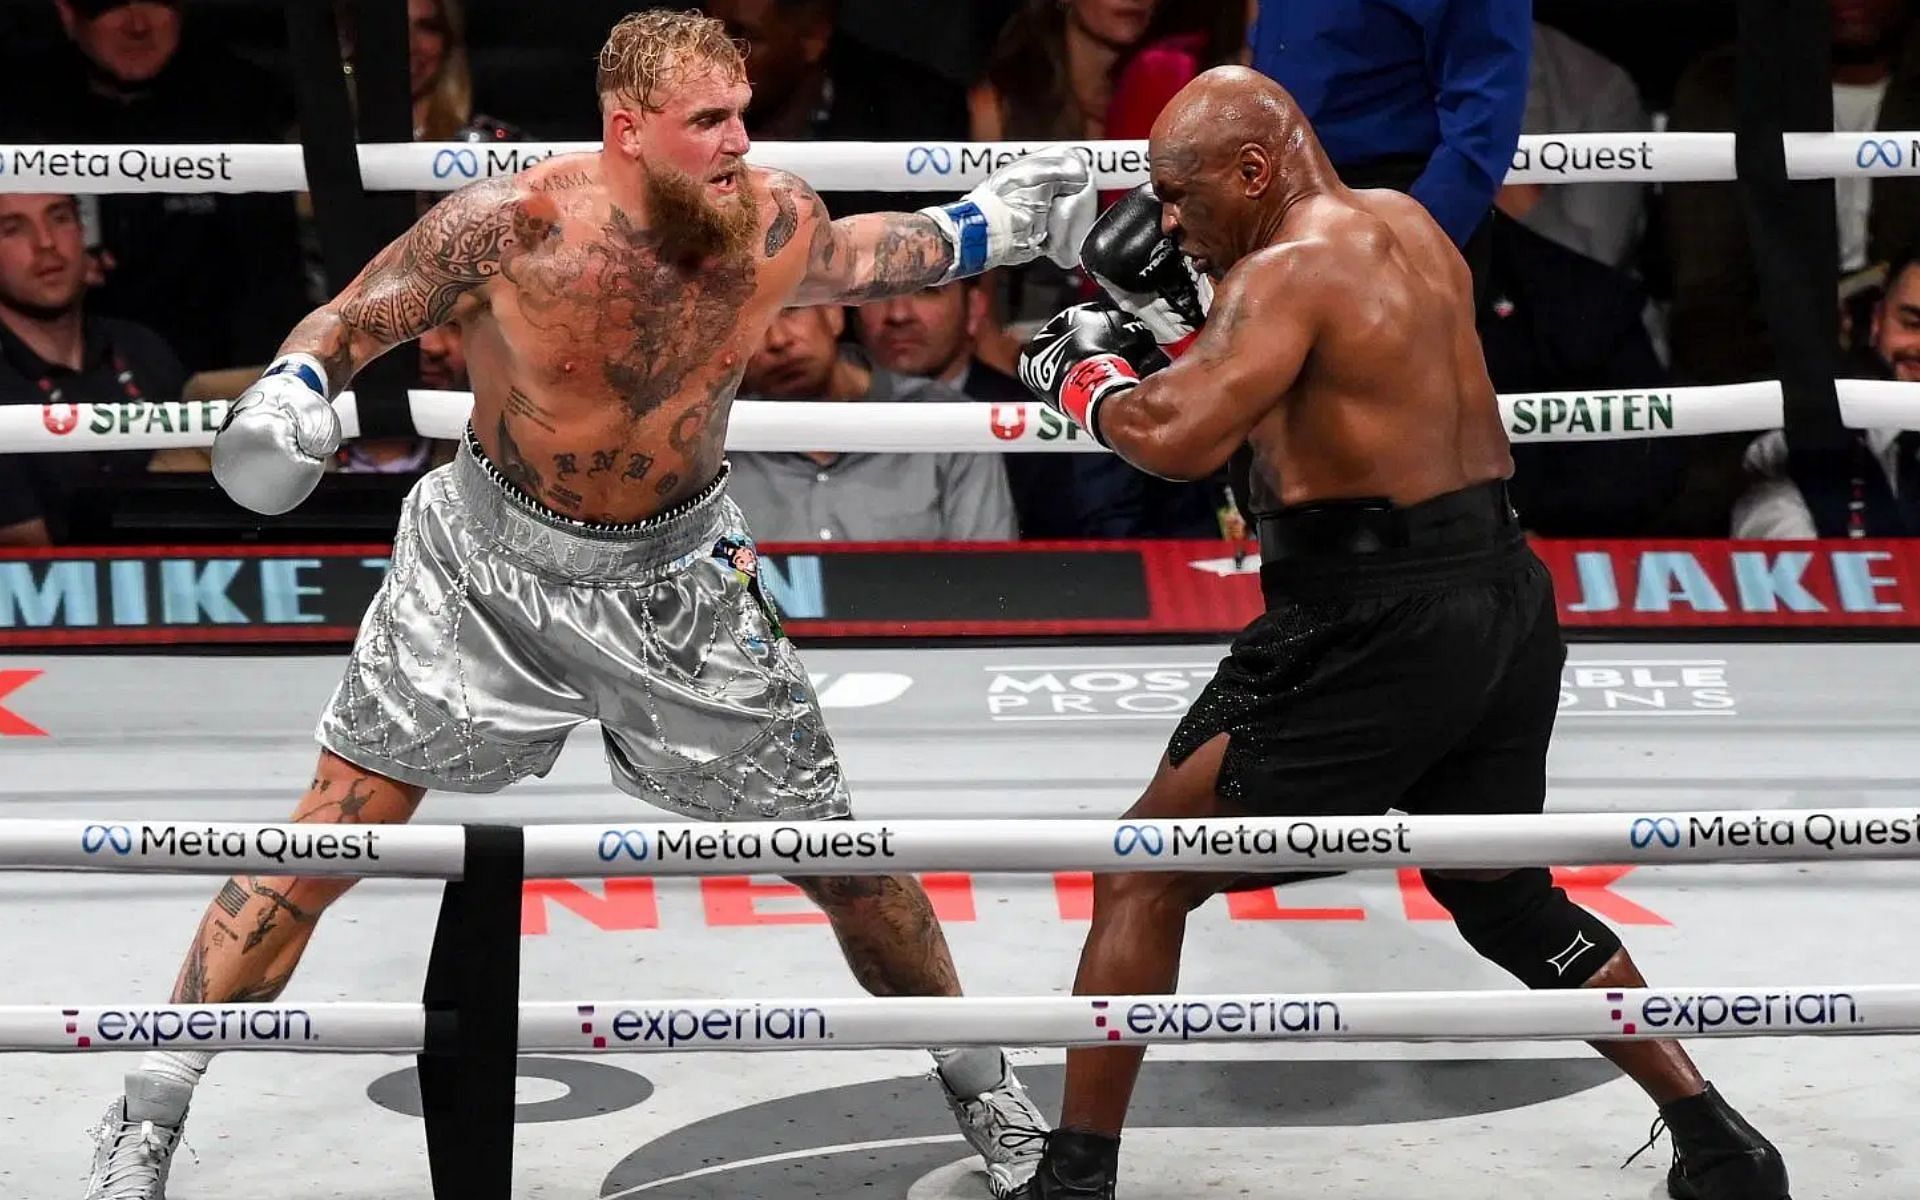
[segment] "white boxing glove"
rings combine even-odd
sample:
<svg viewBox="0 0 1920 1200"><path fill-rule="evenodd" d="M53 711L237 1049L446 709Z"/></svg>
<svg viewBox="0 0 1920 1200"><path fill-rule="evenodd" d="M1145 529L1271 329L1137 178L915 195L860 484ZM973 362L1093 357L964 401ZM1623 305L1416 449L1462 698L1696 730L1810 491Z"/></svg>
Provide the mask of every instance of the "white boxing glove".
<svg viewBox="0 0 1920 1200"><path fill-rule="evenodd" d="M1079 265L1079 250L1097 216L1097 198L1086 161L1068 148L1050 148L1018 159L998 169L958 201L918 211L933 220L954 248L953 262L942 282L977 274L998 267L1026 263L1044 254L1065 270Z"/></svg>
<svg viewBox="0 0 1920 1200"><path fill-rule="evenodd" d="M278 357L261 378L235 399L213 442L212 471L219 484L232 499L249 509L265 515L278 515L293 509L311 494L341 442L341 425L326 393L326 374L318 359L299 353Z"/></svg>

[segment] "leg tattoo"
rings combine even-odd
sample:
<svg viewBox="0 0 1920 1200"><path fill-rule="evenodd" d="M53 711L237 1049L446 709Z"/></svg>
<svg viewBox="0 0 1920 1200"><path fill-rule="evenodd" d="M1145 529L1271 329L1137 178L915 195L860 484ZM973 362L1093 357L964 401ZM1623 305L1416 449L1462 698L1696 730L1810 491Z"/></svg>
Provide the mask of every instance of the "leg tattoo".
<svg viewBox="0 0 1920 1200"><path fill-rule="evenodd" d="M910 877L844 877L795 880L828 915L844 954L859 983L874 996L947 996L960 994L959 982L942 930L923 889Z"/></svg>
<svg viewBox="0 0 1920 1200"><path fill-rule="evenodd" d="M247 936L241 953L250 953L271 935L277 924L282 910L291 915L295 923L311 923L313 918L300 907L291 902L284 893L260 883L256 877L249 877L248 882L253 894L267 899L270 903L257 913L255 927Z"/></svg>
<svg viewBox="0 0 1920 1200"><path fill-rule="evenodd" d="M301 815L304 821L330 821L336 823L360 823L363 811L374 798L372 779L365 775L359 775L349 781L343 795L319 804ZM315 777L310 795L319 795L332 792L332 781ZM321 816L330 811L338 815L333 817Z"/></svg>

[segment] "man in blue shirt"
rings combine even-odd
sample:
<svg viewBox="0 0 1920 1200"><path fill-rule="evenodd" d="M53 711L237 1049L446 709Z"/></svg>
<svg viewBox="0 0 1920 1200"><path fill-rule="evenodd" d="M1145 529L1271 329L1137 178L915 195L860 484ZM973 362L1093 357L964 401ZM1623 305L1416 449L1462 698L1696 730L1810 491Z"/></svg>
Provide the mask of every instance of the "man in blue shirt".
<svg viewBox="0 0 1920 1200"><path fill-rule="evenodd" d="M1251 35L1252 66L1287 87L1306 114L1345 184L1357 187L1383 186L1405 191L1420 200L1454 241L1463 248L1486 221L1493 198L1508 169L1522 126L1527 95L1532 23L1532 0L1263 0Z"/></svg>

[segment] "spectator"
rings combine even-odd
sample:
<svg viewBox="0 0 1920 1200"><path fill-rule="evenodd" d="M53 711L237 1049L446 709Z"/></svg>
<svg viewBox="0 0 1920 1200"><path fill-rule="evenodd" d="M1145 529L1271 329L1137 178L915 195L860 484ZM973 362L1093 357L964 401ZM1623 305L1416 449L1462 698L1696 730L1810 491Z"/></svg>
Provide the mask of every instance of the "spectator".
<svg viewBox="0 0 1920 1200"><path fill-rule="evenodd" d="M466 47L464 13L460 0L408 0L409 78L414 107L414 140L437 141L456 139L473 116L473 85Z"/></svg>
<svg viewBox="0 0 1920 1200"><path fill-rule="evenodd" d="M1783 431L1762 434L1748 449L1744 461L1753 482L1733 506L1732 535L1737 538L1786 539L1920 536L1920 433L1891 430L1853 431L1850 444L1840 457L1794 455ZM1890 265L1886 289L1871 315L1869 347L1857 357L1852 375L1920 383L1920 259L1907 250Z"/></svg>
<svg viewBox="0 0 1920 1200"><path fill-rule="evenodd" d="M1215 537L1219 532L1208 487L1156 479L1134 469L1116 456L1090 453L1018 453L1003 459L1022 536L1034 539L1068 538ZM977 280L963 280L913 294L864 304L856 310L855 325L862 346L874 364L901 375L936 380L977 401L1032 403L1031 393L1015 379L975 355L975 340L988 321L987 297Z"/></svg>
<svg viewBox="0 0 1920 1200"><path fill-rule="evenodd" d="M456 442L414 437L406 438L355 439L341 446L330 469L341 474L416 474L454 460ZM460 327L451 324L437 327L418 339L419 367L419 387L429 390L466 391L469 386Z"/></svg>
<svg viewBox="0 0 1920 1200"><path fill-rule="evenodd" d="M474 84L466 33L466 15L462 0L406 0L409 85L413 112L413 139L423 141L457 141L519 140L524 136L517 129L496 139L491 131L498 122L475 113ZM357 71L358 17L362 0L337 0L344 70L351 79Z"/></svg>
<svg viewBox="0 0 1920 1200"><path fill-rule="evenodd" d="M1368 0L1269 0L1260 4L1252 38L1252 66L1284 85L1301 105L1345 183L1357 187L1388 187L1406 191L1423 203L1482 275L1487 248L1484 236L1494 195L1510 166L1525 112L1532 24L1530 0Z"/></svg>
<svg viewBox="0 0 1920 1200"><path fill-rule="evenodd" d="M1127 52L1141 41L1155 15L1156 0L1030 0L1009 21L993 51L983 77L968 96L973 139L1031 141L1094 139L1103 137L1114 90L1114 73Z"/></svg>
<svg viewBox="0 0 1920 1200"><path fill-rule="evenodd" d="M1114 73L1124 57L1145 35L1157 9L1157 0L1026 0L1001 32L981 78L968 95L973 140L1006 140L1029 144L1103 138L1114 91ZM1091 297L1084 277L1042 261L1015 270L995 272L990 278L992 320L980 339L980 356L1011 374L1025 332L1069 305Z"/></svg>
<svg viewBox="0 0 1920 1200"><path fill-rule="evenodd" d="M861 42L835 28L835 0L707 0L706 11L724 21L732 34L748 43L747 68L754 95L747 117L748 132L755 138L786 141L811 140L929 141L962 139L967 128L965 96L959 87L925 68ZM837 192L826 197L835 215L887 209L914 209L927 202L918 193Z"/></svg>
<svg viewBox="0 0 1920 1200"><path fill-rule="evenodd" d="M759 538L769 541L1013 540L1016 535L1014 510L1000 456L974 453L912 453L761 452L733 454L730 489ZM762 398L796 400L953 402L965 398L944 384L900 375L871 365L837 343L845 319L843 307L829 305L785 310L772 322L762 346L747 363L742 393Z"/></svg>
<svg viewBox="0 0 1920 1200"><path fill-rule="evenodd" d="M1620 66L1552 27L1535 22L1523 132L1530 134L1569 134L1649 130L1652 122L1631 76ZM1600 263L1632 272L1646 225L1646 184L1617 182L1563 184L1506 184L1496 196L1500 208L1535 232Z"/></svg>
<svg viewBox="0 0 1920 1200"><path fill-rule="evenodd" d="M184 380L182 365L159 337L141 326L86 313L87 260L78 202L72 195L15 194L0 194L0 403L46 405L178 400ZM80 492L99 485L104 476L144 471L145 453L71 452L41 455L0 455L0 545L52 545L68 538L70 506ZM50 419L65 410L50 409Z"/></svg>
<svg viewBox="0 0 1920 1200"><path fill-rule="evenodd" d="M1643 391L1663 386L1667 377L1642 318L1646 296L1630 277L1531 230L1500 211L1493 219L1485 301L1479 310L1478 325L1491 381L1500 393L1556 391ZM1641 437L1627 440L1523 442L1513 446L1516 469L1510 488L1515 507L1528 531L1550 537L1654 536L1664 509L1678 490L1685 457L1674 439Z"/></svg>
<svg viewBox="0 0 1920 1200"><path fill-rule="evenodd" d="M1711 384L1771 377L1776 372L1739 192L1723 183L1666 185L1666 207L1674 292L1671 316L1672 353L1676 372L1685 383ZM1832 0L1831 74L1836 131L1920 129L1920 39L1915 38L1907 0ZM1887 261L1920 234L1920 178L1836 179L1838 270L1846 275ZM1710 52L1688 68L1677 84L1669 126L1677 131L1726 131L1735 128L1736 62L1732 47Z"/></svg>
<svg viewBox="0 0 1920 1200"><path fill-rule="evenodd" d="M1105 135L1114 140L1146 139L1157 116L1174 94L1200 73L1219 65L1241 62L1245 58L1249 0L1166 0L1156 8L1153 20L1137 48L1123 59L1116 75L1105 124Z"/></svg>
<svg viewBox="0 0 1920 1200"><path fill-rule="evenodd" d="M281 141L292 120L288 98L268 76L229 53L194 41L180 4L146 0L54 0L68 42L59 52L5 72L0 84L14 139L80 143L236 143ZM264 361L307 308L292 196L272 194L128 194L97 197L99 258L105 281L91 301L94 309L154 328L193 371Z"/></svg>

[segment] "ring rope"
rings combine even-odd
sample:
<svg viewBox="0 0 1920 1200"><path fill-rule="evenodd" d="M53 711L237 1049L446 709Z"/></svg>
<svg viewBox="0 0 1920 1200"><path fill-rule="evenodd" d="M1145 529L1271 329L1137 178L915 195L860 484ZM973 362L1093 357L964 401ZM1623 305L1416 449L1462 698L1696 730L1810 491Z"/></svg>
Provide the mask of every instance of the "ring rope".
<svg viewBox="0 0 1920 1200"><path fill-rule="evenodd" d="M1548 863L1563 865L1874 861L1920 860L1920 811L1861 808L1504 815L1447 815L1115 821L1090 819L858 820L739 825L668 823L530 825L523 828L527 877L895 874L928 872L1191 871L1265 872L1302 869L1509 868ZM268 872L360 877L460 878L468 845L459 825L331 826L210 822L0 819L0 870L42 869L185 874Z"/></svg>
<svg viewBox="0 0 1920 1200"><path fill-rule="evenodd" d="M1104 448L1040 403L927 403L739 400L731 410L726 447L733 452L808 450L847 452L1104 452ZM1512 442L1603 441L1648 437L1681 437L1778 429L1785 423L1781 387L1776 380L1749 383L1636 391L1524 393L1499 396L1504 422ZM0 406L0 454L208 447L226 414L227 400ZM1920 429L1920 382L1837 380L1842 424L1861 429ZM414 428L422 437L458 440L472 411L471 392L416 390L409 393ZM355 394L346 391L334 400L346 438L359 436Z"/></svg>
<svg viewBox="0 0 1920 1200"><path fill-rule="evenodd" d="M0 192L155 193L297 192L308 190L302 147L296 144L111 144L0 144ZM1147 180L1147 143L1143 140L1081 140L1061 142L763 142L750 153L754 163L795 172L821 190L944 191L969 187L1017 156L1055 144L1073 148L1088 161L1098 188L1127 188ZM1524 183L1728 181L1738 177L1732 132L1625 132L1522 135L1505 182ZM368 191L447 191L487 177L512 174L557 153L597 151L596 141L483 144L460 142L371 143L358 146L361 180ZM1787 173L1793 179L1884 177L1920 174L1920 131L1790 132L1782 136Z"/></svg>
<svg viewBox="0 0 1920 1200"><path fill-rule="evenodd" d="M572 1054L706 1050L859 1050L971 1045L1030 1047L1141 1045L1200 1042L1493 1042L1896 1034L1920 1033L1920 985L1753 985L1727 987L1464 991L1402 991L1301 994L1240 993L1219 995L688 999L534 1002L518 1006L518 1048L521 1052ZM421 1005L319 1002L309 1004L0 1006L0 1052L127 1051L177 1045L201 1050L345 1053L417 1053L425 1046L425 1015Z"/></svg>

